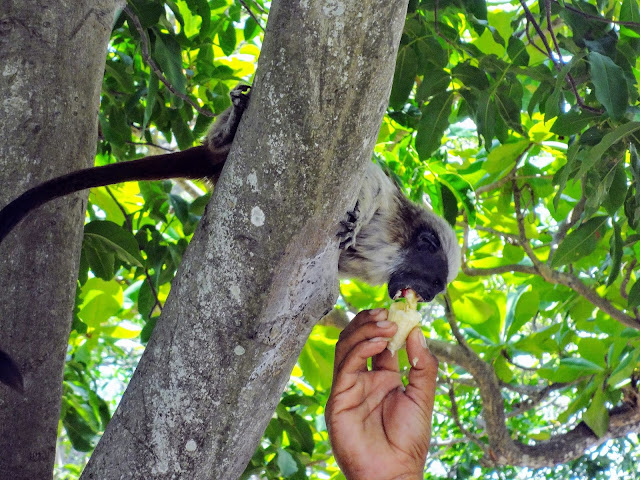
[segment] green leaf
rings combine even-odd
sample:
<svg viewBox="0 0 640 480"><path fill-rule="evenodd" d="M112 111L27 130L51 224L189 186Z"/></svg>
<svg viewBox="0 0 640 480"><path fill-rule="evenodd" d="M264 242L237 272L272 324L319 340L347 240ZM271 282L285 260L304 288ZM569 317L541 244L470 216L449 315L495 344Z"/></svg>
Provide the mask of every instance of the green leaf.
<svg viewBox="0 0 640 480"><path fill-rule="evenodd" d="M637 0L623 0L620 9L620 20L626 22L633 22L637 24L640 24L640 7ZM632 26L625 26L640 35L640 25L634 25Z"/></svg>
<svg viewBox="0 0 640 480"><path fill-rule="evenodd" d="M138 311L143 318L148 319L152 312L153 307L155 306L156 300L148 280L144 280L142 283L138 292Z"/></svg>
<svg viewBox="0 0 640 480"><path fill-rule="evenodd" d="M616 166L608 190L607 188L606 197L602 203L609 215L613 216L624 203L627 193L627 178L624 166L624 162L620 161Z"/></svg>
<svg viewBox="0 0 640 480"><path fill-rule="evenodd" d="M623 244L620 225L616 222L613 222L613 228L614 232L610 240L610 249L611 265L609 275L606 284L607 287L611 285L616 279L620 273L623 250Z"/></svg>
<svg viewBox="0 0 640 480"><path fill-rule="evenodd" d="M637 280L630 289L628 296L628 308L635 308L640 306L640 280Z"/></svg>
<svg viewBox="0 0 640 480"><path fill-rule="evenodd" d="M149 76L149 80L147 90L145 112L144 110L143 124L141 130L141 136L144 136L144 132L145 132L153 111L153 109L156 103L159 86L159 80L157 76L152 72L151 72Z"/></svg>
<svg viewBox="0 0 640 480"><path fill-rule="evenodd" d="M86 260L92 272L98 277L105 280L111 280L115 274L115 254L109 250L105 250L99 241L93 241L93 239L85 236L83 241L82 252L83 256Z"/></svg>
<svg viewBox="0 0 640 480"><path fill-rule="evenodd" d="M94 245L99 245L106 250L112 252L121 260L131 265L143 268L144 260L141 256L136 239L131 233L114 223L109 221L94 221L85 225L84 233L85 237L91 239Z"/></svg>
<svg viewBox="0 0 640 480"><path fill-rule="evenodd" d="M458 202L456 197L454 193L445 185L440 182L438 182L440 186L441 198L443 209L443 215L444 217L450 225L455 225L458 212Z"/></svg>
<svg viewBox="0 0 640 480"><path fill-rule="evenodd" d="M92 327L97 327L106 322L110 318L118 313L121 307L120 303L112 296L107 294L100 294L92 299L84 305L78 313L83 322Z"/></svg>
<svg viewBox="0 0 640 480"><path fill-rule="evenodd" d="M158 319L161 317L156 316L151 318L150 318L142 329L140 333L140 338L142 343L147 343L154 329Z"/></svg>
<svg viewBox="0 0 640 480"><path fill-rule="evenodd" d="M307 421L298 414L294 412L292 415L293 424L292 426L295 430L295 437L297 442L299 443L300 451L307 453L312 456L314 450L315 444L313 437L313 433ZM292 433L292 430L288 429L288 433Z"/></svg>
<svg viewBox="0 0 640 480"><path fill-rule="evenodd" d="M231 55L234 51L236 47L236 33L234 25L232 21L229 21L224 29L219 33L218 37L220 41L220 46L223 51L224 55Z"/></svg>
<svg viewBox="0 0 640 480"><path fill-rule="evenodd" d="M598 100L605 108L608 114L614 119L618 120L625 114L628 104L628 92L627 83L625 79L624 71L608 57L596 52L590 52L588 57L591 68L592 79L595 89L595 95Z"/></svg>
<svg viewBox="0 0 640 480"><path fill-rule="evenodd" d="M603 437L607 432L609 424L609 414L606 408L605 403L606 396L602 387L598 387L595 392L590 405L583 415L582 419L598 438Z"/></svg>
<svg viewBox="0 0 640 480"><path fill-rule="evenodd" d="M630 122L619 126L605 135L600 142L589 150L586 154L580 168L579 176L583 176L588 171L596 164L611 147L628 136L640 130L640 122Z"/></svg>
<svg viewBox="0 0 640 480"><path fill-rule="evenodd" d="M452 92L447 91L433 97L431 101L422 108L422 117L419 123L415 140L415 146L420 158L429 158L434 151L440 147L443 134L449 125L449 117L454 96Z"/></svg>
<svg viewBox="0 0 640 480"><path fill-rule="evenodd" d="M636 349L626 353L619 361L608 379L608 384L614 387L619 383L629 378L638 367L638 362L640 359L640 349Z"/></svg>
<svg viewBox="0 0 640 480"><path fill-rule="evenodd" d="M298 466L292 454L282 448L278 448L277 455L277 464L281 474L284 478L295 474L298 470Z"/></svg>
<svg viewBox="0 0 640 480"><path fill-rule="evenodd" d="M595 338L587 337L585 338L581 338L577 340L578 346L578 352L582 358L587 360L605 369L606 365L605 357L607 353L607 346L601 339Z"/></svg>
<svg viewBox="0 0 640 480"><path fill-rule="evenodd" d="M467 61L457 64L451 71L452 75L466 86L476 88L479 90L484 90L488 89L490 85L485 72L478 68L472 65Z"/></svg>
<svg viewBox="0 0 640 480"><path fill-rule="evenodd" d="M434 171L437 172L439 182L447 187L460 203L463 207L467 216L467 221L470 226L475 226L476 220L475 192L471 184L466 180L462 176L450 173L444 173L440 171L434 166Z"/></svg>
<svg viewBox="0 0 640 480"><path fill-rule="evenodd" d="M486 149L490 151L493 138L495 137L496 125L496 106L494 101L492 100L490 90L482 91L478 98L478 102L475 120L478 128L478 132L484 139Z"/></svg>
<svg viewBox="0 0 640 480"><path fill-rule="evenodd" d="M579 133L588 126L592 125L595 120L600 117L600 114L593 112L572 110L564 114L560 114L549 131L561 136L567 136Z"/></svg>
<svg viewBox="0 0 640 480"><path fill-rule="evenodd" d="M513 167L515 162L525 151L529 145L529 140L522 140L517 142L500 145L491 151L488 155L484 167L488 173L497 174Z"/></svg>
<svg viewBox="0 0 640 480"><path fill-rule="evenodd" d="M443 70L439 68L432 68L425 72L421 83L416 92L416 100L421 103L425 102L431 96L447 90L451 81L451 76Z"/></svg>
<svg viewBox="0 0 640 480"><path fill-rule="evenodd" d="M528 284L519 288L517 292L509 294L507 305L507 316L505 322L505 328L507 329L506 340L511 339L520 329L524 325L532 320L539 309L540 297L537 291L524 291L528 288Z"/></svg>
<svg viewBox="0 0 640 480"><path fill-rule="evenodd" d="M181 93L186 94L186 87L187 83L186 78L183 72L182 53L180 46L172 36L164 34L160 34L156 36L154 54L154 58L158 63L163 73L167 79L176 90Z"/></svg>
<svg viewBox="0 0 640 480"><path fill-rule="evenodd" d="M407 101L415 83L418 67L418 58L412 47L406 45L401 47L397 57L394 76L389 102L390 106L397 110L401 109Z"/></svg>
<svg viewBox="0 0 640 480"><path fill-rule="evenodd" d="M540 376L554 382L572 382L582 378L591 376L603 372L603 368L596 364L585 359L579 358L567 358L561 360L557 368L551 368L547 367L539 369L538 372Z"/></svg>
<svg viewBox="0 0 640 480"><path fill-rule="evenodd" d="M256 21L251 16L246 20L243 32L244 39L247 41L253 39L259 31L258 25Z"/></svg>
<svg viewBox="0 0 640 480"><path fill-rule="evenodd" d="M526 50L526 46L523 41L518 38L514 36L510 36L507 48L507 52L509 57L512 61L514 66L528 66L530 58L528 53Z"/></svg>
<svg viewBox="0 0 640 480"><path fill-rule="evenodd" d="M588 255L594 251L598 241L601 237L600 231L609 217L605 216L600 216L592 218L572 232L562 241L554 255L551 264L554 268L574 262Z"/></svg>
<svg viewBox="0 0 640 480"><path fill-rule="evenodd" d="M496 374L500 380L507 383L511 382L514 378L514 374L511 368L505 358L501 355L496 357L493 366Z"/></svg>

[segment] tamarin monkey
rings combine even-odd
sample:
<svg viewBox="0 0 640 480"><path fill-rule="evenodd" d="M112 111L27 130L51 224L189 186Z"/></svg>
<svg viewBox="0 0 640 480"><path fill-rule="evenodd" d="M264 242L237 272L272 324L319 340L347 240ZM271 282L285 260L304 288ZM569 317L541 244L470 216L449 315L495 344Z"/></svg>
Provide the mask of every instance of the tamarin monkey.
<svg viewBox="0 0 640 480"><path fill-rule="evenodd" d="M455 278L460 267L461 256L455 233L448 223L429 209L410 202L376 164L370 162L365 173L355 207L350 211L338 229L341 251L338 267L340 277L357 278L374 285L387 283L389 295L397 299L405 289L413 289L419 301L429 302ZM202 146L191 148L181 152L147 157L142 159L80 170L49 180L23 193L0 211L0 242L9 234L13 227L33 209L51 200L80 190L128 181L157 180L173 178L208 179L215 185L225 162L242 115L249 101L249 86L239 86L231 91L232 106L220 115L207 134ZM18 390L22 391L22 378L14 361L5 353L0 350L0 381Z"/></svg>

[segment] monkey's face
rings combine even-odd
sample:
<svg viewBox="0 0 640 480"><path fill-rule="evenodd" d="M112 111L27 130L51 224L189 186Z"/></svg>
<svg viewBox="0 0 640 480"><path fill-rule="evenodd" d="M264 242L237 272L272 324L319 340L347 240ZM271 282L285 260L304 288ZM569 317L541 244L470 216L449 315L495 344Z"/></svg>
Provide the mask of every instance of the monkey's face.
<svg viewBox="0 0 640 480"><path fill-rule="evenodd" d="M430 302L438 294L444 291L448 282L449 272L449 262L442 245L440 238L435 230L429 225L421 225L416 228L410 240L402 251L400 262L391 274L388 283L388 291L391 298L399 298L403 289L410 288L414 290L419 297L419 301Z"/></svg>

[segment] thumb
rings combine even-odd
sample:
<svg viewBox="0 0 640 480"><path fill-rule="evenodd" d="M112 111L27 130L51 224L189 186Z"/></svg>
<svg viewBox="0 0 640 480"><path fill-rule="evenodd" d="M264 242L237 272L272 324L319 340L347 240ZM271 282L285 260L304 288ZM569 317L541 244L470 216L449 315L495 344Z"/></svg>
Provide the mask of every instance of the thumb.
<svg viewBox="0 0 640 480"><path fill-rule="evenodd" d="M420 328L416 327L410 333L406 342L407 355L412 366L409 372L408 378L409 382L406 388L405 393L417 403L421 405L425 410L432 411L435 397L435 391L438 367L438 359L428 350L424 336Z"/></svg>

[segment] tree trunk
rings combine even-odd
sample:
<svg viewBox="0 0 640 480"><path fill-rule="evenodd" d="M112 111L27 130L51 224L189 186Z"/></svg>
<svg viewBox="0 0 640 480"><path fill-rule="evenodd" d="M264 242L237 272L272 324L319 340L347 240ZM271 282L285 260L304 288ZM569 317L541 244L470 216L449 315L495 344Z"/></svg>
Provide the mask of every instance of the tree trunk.
<svg viewBox="0 0 640 480"><path fill-rule="evenodd" d="M97 135L97 116L105 57L116 6L115 0L53 2L45 0L2 0L0 7L0 182L0 205L4 205L25 190L49 178L93 164ZM56 201L34 212L12 232L0 246L0 289L3 293L0 305L0 348L10 354L20 366L24 379L24 396L0 384L0 479L51 479L59 419L63 370L74 301L86 198L84 193Z"/></svg>
<svg viewBox="0 0 640 480"><path fill-rule="evenodd" d="M83 474L83 479L148 478L231 479L240 476L257 445L277 403L297 357L314 323L331 308L337 295L338 223L354 205L361 175L370 158L388 98L406 7L406 1L371 0L313 1L282 0L273 2L251 100L227 164L208 208L187 251L158 324L119 407Z"/></svg>

